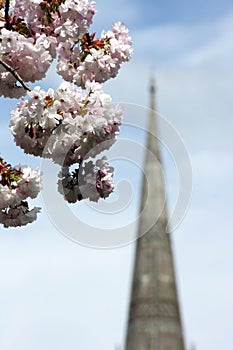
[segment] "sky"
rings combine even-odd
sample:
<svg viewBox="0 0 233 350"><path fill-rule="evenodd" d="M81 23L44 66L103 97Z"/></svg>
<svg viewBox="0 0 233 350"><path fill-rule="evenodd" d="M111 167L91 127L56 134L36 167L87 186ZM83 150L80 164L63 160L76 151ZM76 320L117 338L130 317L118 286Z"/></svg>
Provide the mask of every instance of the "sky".
<svg viewBox="0 0 233 350"><path fill-rule="evenodd" d="M137 211L139 203L145 135L140 131L148 112L148 87L151 76L155 77L157 89L156 99L157 107L165 126L170 125L188 153L192 168L192 196L186 214L172 234L173 249L186 346L186 350L191 350L193 344L199 350L232 349L233 345L233 244L232 229L233 165L232 158L233 144L232 137L233 121L232 114L233 70L232 66L233 6L230 1L165 1L97 0L97 12L92 28L98 33L110 27L112 22L121 20L129 27L135 51L132 60L124 65L116 78L104 84L105 91L111 94L114 102L122 104L126 112L125 120L119 141L110 153L116 174L117 190L111 199L96 206L86 203L69 207L65 206L53 187L53 169L47 163L26 155L14 145L8 126L10 110L14 108L17 100L0 99L2 118L0 141L0 154L13 164L20 163L42 168L46 179L44 192L35 203L44 207L36 222L24 228L0 230L0 350L78 349L83 350L123 350L135 244L129 243L136 230ZM181 186L173 158L176 150L172 147L170 157L165 147L169 140L161 124L161 138L165 145L162 150L168 202L169 218L174 207ZM57 87L60 81L52 69L42 83L44 87ZM71 211L76 218L78 243L71 239L70 216ZM99 249L105 245L95 234L96 230L104 230L104 241L109 249ZM124 239L124 229L129 224L128 237ZM127 156L129 147L135 147L136 151ZM51 190L52 196L46 196ZM56 217L57 211L60 222Z"/></svg>

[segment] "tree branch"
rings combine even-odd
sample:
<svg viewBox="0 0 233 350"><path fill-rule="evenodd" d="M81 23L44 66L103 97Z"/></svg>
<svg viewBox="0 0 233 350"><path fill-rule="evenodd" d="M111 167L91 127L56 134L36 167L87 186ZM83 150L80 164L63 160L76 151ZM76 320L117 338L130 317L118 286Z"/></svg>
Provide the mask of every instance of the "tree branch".
<svg viewBox="0 0 233 350"><path fill-rule="evenodd" d="M11 30L13 29L11 22L10 24L9 16L10 0L6 0L5 5L5 17L6 25L6 29Z"/></svg>
<svg viewBox="0 0 233 350"><path fill-rule="evenodd" d="M24 89L28 91L33 91L30 88L24 81L16 71L15 69L10 66L6 63L0 58L0 63L6 70L12 74L17 81L21 84Z"/></svg>

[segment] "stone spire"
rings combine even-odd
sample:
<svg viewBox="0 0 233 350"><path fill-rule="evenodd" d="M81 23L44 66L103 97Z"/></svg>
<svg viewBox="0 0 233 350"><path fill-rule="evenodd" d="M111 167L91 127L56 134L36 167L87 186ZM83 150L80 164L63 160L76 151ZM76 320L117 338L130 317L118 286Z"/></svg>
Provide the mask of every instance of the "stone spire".
<svg viewBox="0 0 233 350"><path fill-rule="evenodd" d="M167 220L164 185L163 177L160 160L159 142L155 135L158 135L156 121L155 96L155 86L153 81L151 81L150 90L150 107L148 131L147 145L147 149L145 157L144 174L141 203L141 210L138 231L138 237L136 251L133 281L128 324L128 329L125 350L184 350L184 345L176 287L171 246L170 237L166 232Z"/></svg>

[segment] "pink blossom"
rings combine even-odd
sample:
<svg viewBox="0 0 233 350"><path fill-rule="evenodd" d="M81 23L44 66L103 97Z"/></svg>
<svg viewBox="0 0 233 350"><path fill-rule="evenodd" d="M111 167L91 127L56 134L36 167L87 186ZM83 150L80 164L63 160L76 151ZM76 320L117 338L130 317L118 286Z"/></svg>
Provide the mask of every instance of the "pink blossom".
<svg viewBox="0 0 233 350"><path fill-rule="evenodd" d="M14 226L14 227L19 226L25 225L35 220L37 215L40 210L39 208L35 208L30 211L26 199L30 197L31 198L35 198L38 194L41 188L40 177L40 170L33 170L26 166L19 166L13 167L5 162L0 158L1 167L0 168L0 221L5 227Z"/></svg>
<svg viewBox="0 0 233 350"><path fill-rule="evenodd" d="M12 111L10 125L16 144L23 148L26 153L51 158L57 163L63 165L70 165L76 163L80 163L89 151L91 157L95 156L103 150L109 148L115 141L118 135L122 117L122 111L119 106L113 107L111 97L102 90L100 84L91 82L86 82L86 91L76 88L68 83L64 83L55 91L51 89L46 92L38 87L35 87L33 91L28 93L30 98L19 103L14 111Z"/></svg>
<svg viewBox="0 0 233 350"><path fill-rule="evenodd" d="M91 161L87 162L71 173L69 171L67 167L62 169L59 175L60 179L58 181L58 190L64 197L69 203L74 203L83 199L88 199L91 201L97 202L101 198L106 198L113 192L114 188L113 175L114 169L110 167L107 161L106 157L103 157L95 163Z"/></svg>

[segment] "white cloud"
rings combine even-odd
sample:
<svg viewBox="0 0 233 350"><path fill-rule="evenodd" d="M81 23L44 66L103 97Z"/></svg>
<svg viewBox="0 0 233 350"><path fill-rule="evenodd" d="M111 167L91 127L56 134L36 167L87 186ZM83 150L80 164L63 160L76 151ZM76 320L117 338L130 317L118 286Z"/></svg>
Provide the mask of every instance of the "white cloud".
<svg viewBox="0 0 233 350"><path fill-rule="evenodd" d="M206 64L214 64L214 66L218 68L221 67L232 67L233 52L233 48L230 44L232 40L232 32L233 28L232 24L233 20L233 12L222 19L211 25L209 29L211 30L211 37L207 38L209 39L199 47L194 49L184 57L183 62L190 66L194 66ZM199 36L203 34L204 38L206 30L200 30Z"/></svg>
<svg viewBox="0 0 233 350"><path fill-rule="evenodd" d="M227 61L229 67L232 60L233 49L231 44L232 36L232 28L233 12L213 22L206 22L205 24L188 26L189 25L161 25L135 31L132 35L135 48L135 54L138 58L151 62L155 61L158 66L169 63L184 66L193 66L202 65L210 62L219 67L225 65Z"/></svg>

